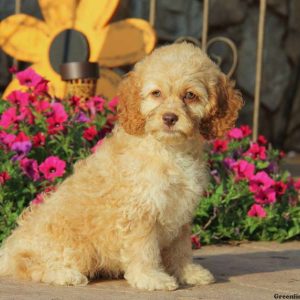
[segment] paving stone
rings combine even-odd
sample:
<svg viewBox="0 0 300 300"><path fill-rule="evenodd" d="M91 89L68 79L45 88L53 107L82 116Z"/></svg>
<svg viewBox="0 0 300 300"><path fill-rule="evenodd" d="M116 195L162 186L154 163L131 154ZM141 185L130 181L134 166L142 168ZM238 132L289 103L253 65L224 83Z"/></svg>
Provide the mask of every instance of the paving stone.
<svg viewBox="0 0 300 300"><path fill-rule="evenodd" d="M219 245L207 246L194 252L194 259L196 263L200 263L211 270L217 278L217 283L207 286L194 287L182 286L179 290L168 292L157 291L153 292L141 291L130 287L125 280L109 280L94 282L85 287L60 287L37 283L18 281L7 278L0 278L0 300L92 300L96 299L115 300L156 299L177 300L220 299L224 300L255 299L259 300L274 299L274 294L285 295L300 295L300 242L292 242L281 244L273 242L252 242L250 243L243 243L238 246L226 245Z"/></svg>

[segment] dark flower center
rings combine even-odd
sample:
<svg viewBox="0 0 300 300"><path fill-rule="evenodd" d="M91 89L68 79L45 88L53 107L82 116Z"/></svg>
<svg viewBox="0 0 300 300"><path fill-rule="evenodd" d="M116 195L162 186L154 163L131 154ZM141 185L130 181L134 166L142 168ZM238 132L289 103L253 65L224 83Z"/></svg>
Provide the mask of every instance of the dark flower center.
<svg viewBox="0 0 300 300"><path fill-rule="evenodd" d="M57 170L53 167L51 168L50 168L49 172L51 173L55 173L56 171Z"/></svg>
<svg viewBox="0 0 300 300"><path fill-rule="evenodd" d="M276 190L279 192L282 192L283 191L283 187L281 186L276 186Z"/></svg>

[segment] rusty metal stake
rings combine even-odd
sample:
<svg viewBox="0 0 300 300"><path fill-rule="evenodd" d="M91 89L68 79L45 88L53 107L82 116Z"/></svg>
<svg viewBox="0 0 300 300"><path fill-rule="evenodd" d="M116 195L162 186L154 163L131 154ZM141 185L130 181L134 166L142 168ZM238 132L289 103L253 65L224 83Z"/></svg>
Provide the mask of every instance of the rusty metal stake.
<svg viewBox="0 0 300 300"><path fill-rule="evenodd" d="M150 0L149 15L149 22L154 29L155 22L156 10L156 0Z"/></svg>
<svg viewBox="0 0 300 300"><path fill-rule="evenodd" d="M208 28L209 10L209 0L204 0L203 3L203 15L202 32L202 49L205 53L207 49L207 44Z"/></svg>
<svg viewBox="0 0 300 300"><path fill-rule="evenodd" d="M15 0L15 14L20 14L21 12L21 0ZM13 58L13 65L18 71L18 62L16 58Z"/></svg>
<svg viewBox="0 0 300 300"><path fill-rule="evenodd" d="M254 141L256 141L258 136L259 120L260 98L262 75L263 51L264 33L265 20L266 8L266 0L260 0L259 18L258 31L257 45L256 68L256 75L255 88L254 101L253 124L253 135L252 137Z"/></svg>

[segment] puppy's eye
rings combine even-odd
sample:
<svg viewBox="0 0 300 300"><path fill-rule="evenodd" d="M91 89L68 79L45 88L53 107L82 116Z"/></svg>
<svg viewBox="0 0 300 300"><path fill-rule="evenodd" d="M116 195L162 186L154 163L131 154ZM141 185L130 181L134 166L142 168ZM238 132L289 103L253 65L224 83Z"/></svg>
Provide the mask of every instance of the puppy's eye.
<svg viewBox="0 0 300 300"><path fill-rule="evenodd" d="M184 101L188 100L186 101L190 100L194 100L198 97L192 92L188 92L184 95L183 99Z"/></svg>
<svg viewBox="0 0 300 300"><path fill-rule="evenodd" d="M155 90L151 92L151 95L157 98L160 97L161 97L161 91L159 90Z"/></svg>

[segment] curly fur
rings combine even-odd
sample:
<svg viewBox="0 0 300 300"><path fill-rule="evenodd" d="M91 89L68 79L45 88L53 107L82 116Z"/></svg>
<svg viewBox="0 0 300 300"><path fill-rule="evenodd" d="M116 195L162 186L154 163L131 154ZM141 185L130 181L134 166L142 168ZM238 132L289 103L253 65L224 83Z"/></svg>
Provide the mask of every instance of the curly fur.
<svg viewBox="0 0 300 300"><path fill-rule="evenodd" d="M144 133L145 119L140 112L140 84L135 74L131 72L123 80L120 84L118 91L118 96L119 100L118 107L118 118L120 123L127 133L136 135L140 135Z"/></svg>
<svg viewBox="0 0 300 300"><path fill-rule="evenodd" d="M43 204L27 209L19 219L19 225L7 239L0 250L0 274L30 280L63 285L84 285L97 276L119 277L122 273L131 285L138 288L152 290L174 290L181 284L207 284L215 281L211 273L199 265L193 264L190 237L190 224L199 199L207 184L207 174L202 152L203 144L202 130L208 136L218 136L231 127L240 107L239 95L213 62L198 48L186 43L159 48L135 66L134 70L124 80L119 89L120 104L118 109L119 121L110 137L106 138L98 151L83 161L76 164L74 173L49 195ZM178 115L178 121L171 126L164 124L163 117L166 112ZM186 91L191 91L197 96L191 101L185 100ZM160 89L160 93L152 92Z"/></svg>
<svg viewBox="0 0 300 300"><path fill-rule="evenodd" d="M200 131L203 136L207 139L211 139L223 137L225 133L233 127L238 116L238 112L241 108L243 104L241 93L237 90L234 89L234 82L229 80L225 75L220 75L219 80L216 85L209 89L209 102L210 104L207 110L205 117L201 120L200 127Z"/></svg>

